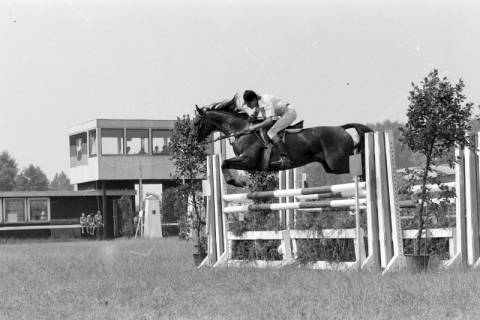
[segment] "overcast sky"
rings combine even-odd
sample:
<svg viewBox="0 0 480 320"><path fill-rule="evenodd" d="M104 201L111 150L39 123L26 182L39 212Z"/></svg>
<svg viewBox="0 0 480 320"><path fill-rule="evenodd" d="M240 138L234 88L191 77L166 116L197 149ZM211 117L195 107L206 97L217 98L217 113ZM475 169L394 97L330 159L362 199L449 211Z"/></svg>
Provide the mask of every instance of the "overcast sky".
<svg viewBox="0 0 480 320"><path fill-rule="evenodd" d="M418 82L434 68L454 82L460 77L465 80L467 97L476 104L480 103L480 5L473 2L446 1L235 1L55 0L1 0L0 5L0 150L7 149L23 168L31 163L38 165L51 177L62 170L69 174L67 129L75 124L97 118L173 119L183 114L193 114L194 104L202 105L231 97L237 91L247 88L276 95L290 102L309 126L342 124L348 122L372 123L387 119L404 121L410 82Z"/></svg>

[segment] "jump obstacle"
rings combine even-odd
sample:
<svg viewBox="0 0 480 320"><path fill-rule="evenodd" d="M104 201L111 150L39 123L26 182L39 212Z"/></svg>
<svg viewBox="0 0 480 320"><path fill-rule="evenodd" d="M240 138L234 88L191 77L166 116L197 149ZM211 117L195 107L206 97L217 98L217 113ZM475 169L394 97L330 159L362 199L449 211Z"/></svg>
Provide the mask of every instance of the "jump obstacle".
<svg viewBox="0 0 480 320"><path fill-rule="evenodd" d="M406 267L403 252L403 239L412 239L416 237L416 230L401 230L399 206L412 204L402 203L397 200L396 170L393 143L393 134L389 132L366 133L365 140L365 162L366 182L307 188L298 188L300 183L293 170L279 173L280 190L226 195L226 189L220 167L220 155L225 155L225 145L219 145L217 153L207 158L207 179L204 184L204 194L207 198L207 220L208 256L200 266L240 266L251 265L259 267L287 265L295 261L297 251L296 239L353 239L356 250L356 261L334 264L324 261L312 262L311 267L322 269L348 269L353 268L373 270L381 270L385 273ZM479 154L467 148L463 150L457 149L456 154L460 160L455 169L456 181L448 186L456 188L456 228L430 229L422 237L449 238L450 259L444 262L445 268L461 265L477 267L480 263L479 204ZM295 212L302 209L341 208L351 209L354 205L358 209L361 205L366 209L367 225L367 232L359 228L358 219L356 229L325 229L321 231L303 230L295 230ZM285 230L277 231L248 231L237 237L228 231L227 214L240 214L247 211L253 212L262 210L280 211L280 220L285 223ZM232 242L240 240L280 240L283 253L283 261L261 261L247 262L243 260L232 260ZM259 204L247 203L254 199L271 199L278 198L281 203ZM368 255L367 257L363 238L367 236ZM478 141L478 133L471 136L477 147ZM239 205L229 205L235 202L244 202Z"/></svg>

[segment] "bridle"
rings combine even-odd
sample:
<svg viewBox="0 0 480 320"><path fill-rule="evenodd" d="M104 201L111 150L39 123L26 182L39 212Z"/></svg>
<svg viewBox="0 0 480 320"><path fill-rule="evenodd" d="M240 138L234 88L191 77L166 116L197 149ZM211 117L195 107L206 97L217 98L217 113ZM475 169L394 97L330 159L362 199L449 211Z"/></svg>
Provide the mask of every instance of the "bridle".
<svg viewBox="0 0 480 320"><path fill-rule="evenodd" d="M202 125L207 126L205 125L210 125L216 129L218 131L222 133L219 137L210 140L206 140L206 143L212 143L221 140L225 139L229 139L230 146L231 145L233 145L232 139L229 138L235 138L235 139L243 135L250 134L250 133L255 134L255 132L253 131L248 130L248 129L238 133L225 134L223 129L214 122L209 119L204 115L199 113L200 118L202 122ZM203 112L207 112L209 111L205 111ZM258 132L257 135L258 137Z"/></svg>

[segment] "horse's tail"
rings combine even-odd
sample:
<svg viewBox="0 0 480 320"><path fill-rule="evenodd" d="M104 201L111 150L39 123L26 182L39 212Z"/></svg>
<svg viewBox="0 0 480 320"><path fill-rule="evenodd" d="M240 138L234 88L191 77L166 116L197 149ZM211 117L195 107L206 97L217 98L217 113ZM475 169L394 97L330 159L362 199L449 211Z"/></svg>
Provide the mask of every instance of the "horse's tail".
<svg viewBox="0 0 480 320"><path fill-rule="evenodd" d="M353 128L357 131L358 134L360 139L359 142L354 148L356 151L363 154L365 143L365 133L369 132L373 132L374 131L370 128L362 124L356 123L350 123L342 126L342 128L346 129Z"/></svg>
<svg viewBox="0 0 480 320"><path fill-rule="evenodd" d="M362 124L356 123L351 123L341 126L345 129L354 128L357 132L359 136L359 143L355 146L354 147L354 151L355 151L361 155L362 168L362 174L360 177L360 181L365 181L365 176L366 178L365 171L365 133L369 132L373 132L374 131L370 128Z"/></svg>

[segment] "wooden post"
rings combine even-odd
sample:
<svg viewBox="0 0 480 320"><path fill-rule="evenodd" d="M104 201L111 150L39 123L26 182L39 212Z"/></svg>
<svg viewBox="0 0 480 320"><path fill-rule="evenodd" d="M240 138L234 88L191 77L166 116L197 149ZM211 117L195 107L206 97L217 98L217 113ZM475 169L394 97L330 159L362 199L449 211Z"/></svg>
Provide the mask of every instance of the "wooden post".
<svg viewBox="0 0 480 320"><path fill-rule="evenodd" d="M378 212L377 207L376 180L375 165L374 142L374 133L365 133L365 163L367 210L368 246L368 255L362 267L371 270L378 270L381 268L380 259L379 232Z"/></svg>
<svg viewBox="0 0 480 320"><path fill-rule="evenodd" d="M278 189L280 190L284 190L288 188L287 185L287 171L283 170L278 172L279 180L279 184ZM280 210L278 214L279 214L279 222L281 230L286 228L286 210ZM286 203L288 198L289 197L280 197L278 200L279 203Z"/></svg>
<svg viewBox="0 0 480 320"><path fill-rule="evenodd" d="M457 266L462 266L464 267L468 265L468 257L466 231L466 213L465 184L465 163L464 150L457 147L455 151L455 155L458 161L455 165L455 182L456 198L455 202L456 208L455 252L455 256L451 257L450 261L446 267L449 268Z"/></svg>
<svg viewBox="0 0 480 320"><path fill-rule="evenodd" d="M213 159L212 163L213 171L213 192L215 216L215 230L216 238L217 258L217 262L225 250L224 243L225 243L223 231L224 231L223 212L223 196L221 192L221 174L220 165L219 161L220 159L219 155L213 155L212 159Z"/></svg>
<svg viewBox="0 0 480 320"><path fill-rule="evenodd" d="M357 264L357 268L360 272L362 265L362 259L360 247L363 240L363 234L360 233L360 220L359 197L359 177L362 173L361 154L355 154L350 157L350 174L354 175L355 193L355 229L356 233L355 235L356 239L355 244L355 255Z"/></svg>
<svg viewBox="0 0 480 320"><path fill-rule="evenodd" d="M107 231L110 227L109 221L107 215L108 217L107 206L106 187L106 181L102 179L102 200L103 220L103 238L105 239L110 237L109 233Z"/></svg>
<svg viewBox="0 0 480 320"><path fill-rule="evenodd" d="M391 271L397 271L406 266L406 262L403 247L403 241L401 225L400 212L399 204L397 199L398 189L397 181L396 177L397 171L394 146L393 137L393 131L388 131L384 133L385 137L385 153L387 169L386 183L388 184L388 197L391 229L391 238L393 254L384 271L384 273Z"/></svg>
<svg viewBox="0 0 480 320"><path fill-rule="evenodd" d="M380 249L380 259L382 268L385 268L393 255L390 218L389 209L387 184L385 180L386 174L385 151L384 137L383 132L374 132L375 144L375 161L376 183L377 204L378 212L379 235Z"/></svg>
<svg viewBox="0 0 480 320"><path fill-rule="evenodd" d="M465 184L466 206L466 226L467 224L466 232L467 240L468 260L468 264L472 266L476 263L479 258L479 229L478 225L479 221L478 216L478 164L476 151L469 148L465 148L465 178L466 186ZM470 140L471 138L473 142L476 146L476 135L469 134Z"/></svg>
<svg viewBox="0 0 480 320"><path fill-rule="evenodd" d="M207 156L207 177L209 192L209 196L207 196L207 222L208 252L208 256L209 260L208 265L213 265L217 260L216 232L215 222L215 197L214 186L213 179L214 181L213 160L213 156Z"/></svg>

